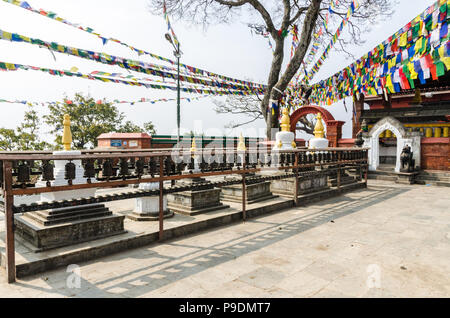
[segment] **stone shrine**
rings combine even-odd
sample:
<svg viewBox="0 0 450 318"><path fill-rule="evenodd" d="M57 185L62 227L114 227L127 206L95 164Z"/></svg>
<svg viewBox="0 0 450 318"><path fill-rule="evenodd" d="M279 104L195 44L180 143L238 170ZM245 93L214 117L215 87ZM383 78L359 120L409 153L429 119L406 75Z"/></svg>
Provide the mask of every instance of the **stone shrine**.
<svg viewBox="0 0 450 318"><path fill-rule="evenodd" d="M220 197L221 189L215 188L211 182L203 178L190 178L182 180L182 183L197 184L202 186L202 188L197 190L192 190L174 193L167 196L169 209L180 214L193 215L204 213L220 209L228 208L230 206L220 203ZM194 167L192 171L187 170L182 174L200 173L199 164L199 155L194 153L197 151L195 142L195 138L193 138L191 148L192 158L194 162Z"/></svg>
<svg viewBox="0 0 450 318"><path fill-rule="evenodd" d="M16 215L14 220L17 232L21 238L30 243L39 251L70 245L124 233L124 216L115 215L103 204L96 203L24 213L23 215ZM87 183L83 177L83 170L80 160L55 160L56 170L54 176L55 180L46 182L40 181L36 186L50 186L67 185L66 174L70 174L75 177L69 181L73 184ZM75 190L45 193L41 194L41 201L63 201L73 199L93 197L96 191L94 187L90 189ZM53 152L54 155L67 156L81 155L81 151L71 151L70 147L72 140L70 129L70 117L66 114L63 121L64 127L62 140L64 145L64 151Z"/></svg>

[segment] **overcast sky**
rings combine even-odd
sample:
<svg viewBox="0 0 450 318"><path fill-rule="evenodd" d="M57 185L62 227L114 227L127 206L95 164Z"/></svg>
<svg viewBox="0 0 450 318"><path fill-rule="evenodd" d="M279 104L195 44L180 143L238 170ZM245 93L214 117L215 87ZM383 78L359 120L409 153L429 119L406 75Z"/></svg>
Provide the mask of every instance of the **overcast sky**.
<svg viewBox="0 0 450 318"><path fill-rule="evenodd" d="M245 23L254 21L238 20L232 24L211 26L205 31L201 26L195 27L179 22L171 21L182 47L182 62L216 73L240 79L250 78L261 83L266 83L272 56L267 40L260 36L252 35ZM104 36L118 39L134 46L168 58L173 58L171 46L164 38L167 27L163 17L150 15L146 0L123 1L115 0L28 0L30 6L52 11L71 22L91 27ZM52 76L46 73L20 70L15 72L0 72L0 99L39 101L61 101L65 95L73 96L75 92L89 93L96 99L138 100L143 97L152 99L177 97L175 91L157 90L69 77ZM82 31L0 1L0 29L47 41L53 41L66 45L154 63L159 62L147 56L139 56L127 48L113 42L103 45L100 39ZM114 72L125 74L128 72L117 66L111 66L55 52L56 62L49 51L30 44L11 42L0 40L0 61L67 70L74 66L84 73L95 71ZM361 46L349 48L358 58L395 32L436 1L434 0L399 0L393 18L375 25L373 30L364 35L365 43ZM182 101L181 126L187 130L202 129L207 134L227 133L223 127L231 121L246 120L242 117L231 115L217 115L214 111L213 96L196 101ZM176 102L163 102L154 104L118 104L119 110L125 113L128 119L138 124L151 121L155 124L158 134L176 134ZM14 128L20 124L26 105L1 103L0 127ZM314 81L325 78L353 62L341 53L333 52L329 57ZM351 100L346 100L350 111L346 113L341 102L328 107L336 119L349 122L344 126L344 137L351 138ZM264 136L265 126L263 119L230 133L237 134L243 129L245 135ZM46 113L46 107L39 106L40 115ZM43 132L48 131L47 127L43 126Z"/></svg>

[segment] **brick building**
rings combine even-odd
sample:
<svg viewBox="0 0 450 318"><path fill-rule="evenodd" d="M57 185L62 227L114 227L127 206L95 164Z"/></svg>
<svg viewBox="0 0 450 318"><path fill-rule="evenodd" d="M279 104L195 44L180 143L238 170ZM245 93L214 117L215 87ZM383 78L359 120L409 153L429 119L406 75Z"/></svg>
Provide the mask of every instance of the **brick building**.
<svg viewBox="0 0 450 318"><path fill-rule="evenodd" d="M110 133L104 133L97 137L98 143L98 148L105 149L147 149L151 148L151 143L152 137L146 133L117 133L114 132Z"/></svg>

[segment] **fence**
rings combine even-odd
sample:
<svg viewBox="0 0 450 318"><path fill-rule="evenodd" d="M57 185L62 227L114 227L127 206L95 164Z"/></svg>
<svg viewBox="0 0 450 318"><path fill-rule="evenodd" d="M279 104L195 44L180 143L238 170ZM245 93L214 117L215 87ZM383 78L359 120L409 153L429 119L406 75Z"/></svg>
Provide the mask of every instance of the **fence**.
<svg viewBox="0 0 450 318"><path fill-rule="evenodd" d="M129 199L146 196L159 196L159 239L164 240L163 198L165 194L191 190L201 190L204 184L176 184L176 180L190 178L232 175L239 175L239 177L210 182L217 187L234 184L242 184L242 219L246 220L246 185L263 181L295 177L294 203L298 205L298 195L299 177L309 173L318 167L331 173L337 171L337 188L341 186L341 172L350 169L356 169L359 173L359 180L364 180L367 185L368 161L368 150L361 148L331 148L310 150L302 149L271 151L252 149L244 151L233 149L204 149L195 152L176 149L169 151L155 150L83 151L81 155L60 156L45 151L37 152L0 152L0 181L1 193L4 198L4 207L6 227L6 268L8 283L15 282L15 276L14 214L56 208ZM14 196L39 194L44 193L79 189L100 188L109 188L149 182L159 182L159 190L133 191L126 193L68 200L37 203L14 206ZM59 160L64 160L66 185L51 186L51 182L54 178L54 163ZM73 160L82 160L83 176L87 182L80 184L72 184L77 175ZM46 182L46 186L36 187L32 180L33 176L40 176L42 181ZM262 175L247 175L268 170L275 172ZM169 185L164 186L164 181L171 181Z"/></svg>

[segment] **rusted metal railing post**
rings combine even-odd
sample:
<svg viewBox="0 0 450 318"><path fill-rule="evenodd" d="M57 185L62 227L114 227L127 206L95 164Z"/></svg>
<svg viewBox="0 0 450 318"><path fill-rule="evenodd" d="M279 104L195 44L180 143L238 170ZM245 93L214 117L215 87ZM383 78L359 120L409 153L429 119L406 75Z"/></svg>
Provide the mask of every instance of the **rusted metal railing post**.
<svg viewBox="0 0 450 318"><path fill-rule="evenodd" d="M12 161L3 161L4 193L5 218L6 234L6 267L7 279L8 283L13 283L16 279L15 256L14 228L14 216L13 211L14 197L12 193Z"/></svg>
<svg viewBox="0 0 450 318"><path fill-rule="evenodd" d="M161 241L163 238L163 231L164 231L163 227L163 223L164 215L163 217L164 211L164 204L163 200L164 182L162 178L163 178L164 170L164 160L163 156L160 156L159 164L160 166L159 173L160 177L159 186L159 240Z"/></svg>
<svg viewBox="0 0 450 318"><path fill-rule="evenodd" d="M369 168L368 159L368 150L365 150L365 160L364 164L365 170L365 184L367 188L368 180L368 172Z"/></svg>
<svg viewBox="0 0 450 318"><path fill-rule="evenodd" d="M342 155L341 157L341 152L339 152L337 153L338 157L338 162L337 179L337 189L340 189L341 183L341 161Z"/></svg>
<svg viewBox="0 0 450 318"><path fill-rule="evenodd" d="M246 177L245 179L246 173L246 158L245 151L242 156L242 166L243 170L242 175L242 208L243 220L245 223L246 219Z"/></svg>
<svg viewBox="0 0 450 318"><path fill-rule="evenodd" d="M299 155L296 151L295 156L294 166L295 180L294 199L294 203L297 208L298 205L298 196L299 182L299 178L298 159Z"/></svg>

